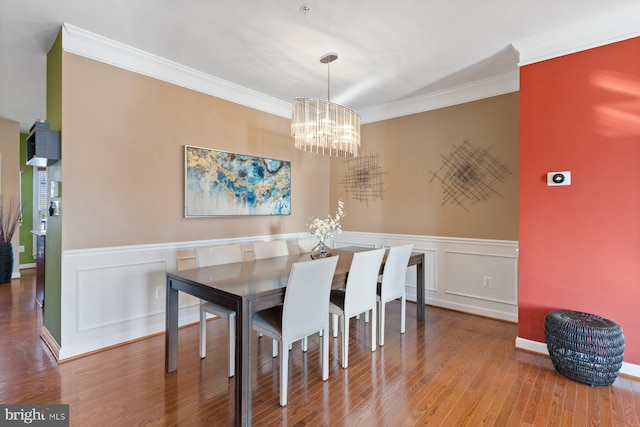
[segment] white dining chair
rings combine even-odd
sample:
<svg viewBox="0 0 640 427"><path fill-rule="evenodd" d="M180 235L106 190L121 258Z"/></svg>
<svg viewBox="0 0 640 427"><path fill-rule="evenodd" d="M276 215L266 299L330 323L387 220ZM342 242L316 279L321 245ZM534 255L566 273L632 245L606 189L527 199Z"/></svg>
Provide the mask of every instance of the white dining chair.
<svg viewBox="0 0 640 427"><path fill-rule="evenodd" d="M299 247L300 253L310 253L320 242L319 238L315 236L312 236L307 238L298 238L297 242ZM307 338L303 338L301 345L303 351L307 352Z"/></svg>
<svg viewBox="0 0 640 427"><path fill-rule="evenodd" d="M413 248L413 244L391 247L387 256L383 271L382 279L378 286L377 298L378 310L378 337L380 346L384 346L385 309L386 303L397 299L401 299L401 309L400 330L401 334L405 334L406 314L406 273L409 260Z"/></svg>
<svg viewBox="0 0 640 427"><path fill-rule="evenodd" d="M257 331L278 341L280 349L280 406L287 405L289 350L292 343L322 331L321 346L322 372L322 381L327 380L329 375L329 314L329 300L331 285L339 256L334 256L318 260L294 263L291 269L285 293L284 304L254 313L253 318L253 328Z"/></svg>
<svg viewBox="0 0 640 427"><path fill-rule="evenodd" d="M314 236L310 237L304 238L298 238L298 246L300 250L301 253L306 253L310 252L318 245L320 241L318 237Z"/></svg>
<svg viewBox="0 0 640 427"><path fill-rule="evenodd" d="M275 240L271 241L257 242L252 242L253 254L255 260L268 258L288 255L289 253L287 242L284 240Z"/></svg>
<svg viewBox="0 0 640 427"><path fill-rule="evenodd" d="M200 328L200 358L206 358L206 327L207 313L215 315L219 317L228 319L228 329L229 377L233 377L235 373L235 311L223 307L212 303L201 300L199 308L200 316L199 326ZM240 245L218 245L220 246L200 247L196 248L196 263L198 267L234 263L243 261L243 253Z"/></svg>
<svg viewBox="0 0 640 427"><path fill-rule="evenodd" d="M385 253L385 249L378 249L354 253L352 261L347 278L346 287L342 289L335 289L331 291L329 312L334 316L338 316L341 335L342 368L348 368L348 361L349 325L350 318L362 313L371 311L371 351L375 351L377 347L376 338L376 305L377 279L380 271L381 263ZM333 336L337 337L337 329L334 321Z"/></svg>
<svg viewBox="0 0 640 427"><path fill-rule="evenodd" d="M288 255L289 253L287 242L284 240L272 240L274 241L252 242L252 247L254 258L257 260L275 257ZM272 356L275 358L278 354L278 348L277 341L273 339L272 350ZM303 345L303 348L306 352L306 341ZM262 333L258 335L262 338Z"/></svg>

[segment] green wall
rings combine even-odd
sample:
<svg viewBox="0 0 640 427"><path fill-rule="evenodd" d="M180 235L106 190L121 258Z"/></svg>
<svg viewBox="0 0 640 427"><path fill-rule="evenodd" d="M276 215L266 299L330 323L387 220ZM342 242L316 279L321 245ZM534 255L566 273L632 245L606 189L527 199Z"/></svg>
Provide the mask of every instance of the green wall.
<svg viewBox="0 0 640 427"><path fill-rule="evenodd" d="M35 260L33 257L33 237L31 233L33 226L32 222L33 214L33 166L26 166L26 139L28 135L20 133L20 168L22 212L22 222L19 229L19 236L20 246L24 246L24 252L19 254L19 263L21 266L34 264Z"/></svg>
<svg viewBox="0 0 640 427"><path fill-rule="evenodd" d="M61 327L61 222L59 217L48 217L47 224L47 234L45 250L45 294L44 325L60 346L62 346ZM52 129L62 129L62 35L61 31L47 56L47 119ZM53 180L61 181L61 160L47 168L49 183Z"/></svg>

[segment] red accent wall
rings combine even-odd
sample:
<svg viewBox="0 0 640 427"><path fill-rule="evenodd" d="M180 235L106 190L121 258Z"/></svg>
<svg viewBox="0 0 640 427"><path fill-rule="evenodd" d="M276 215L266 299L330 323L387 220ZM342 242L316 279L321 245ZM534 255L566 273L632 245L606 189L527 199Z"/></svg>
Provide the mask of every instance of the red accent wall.
<svg viewBox="0 0 640 427"><path fill-rule="evenodd" d="M521 67L520 74L519 277L519 337L544 343L544 321L546 313L554 309L569 309L592 313L613 319L622 326L626 343L624 362L640 364L640 37ZM571 171L572 185L549 188L546 183L546 173L552 171Z"/></svg>

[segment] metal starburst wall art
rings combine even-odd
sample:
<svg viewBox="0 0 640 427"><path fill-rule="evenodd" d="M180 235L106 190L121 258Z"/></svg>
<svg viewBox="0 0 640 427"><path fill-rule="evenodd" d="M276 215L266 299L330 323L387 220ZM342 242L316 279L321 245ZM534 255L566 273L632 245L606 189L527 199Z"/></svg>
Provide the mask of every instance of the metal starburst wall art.
<svg viewBox="0 0 640 427"><path fill-rule="evenodd" d="M496 189L497 184L503 183L512 173L507 166L496 158L490 153L492 146L487 149L476 147L466 140L459 146L454 146L454 150L447 156L442 155L442 164L437 172L430 171L432 176L430 182L436 180L441 183L443 197L442 205L449 203L457 205L468 211L467 205L477 203L488 199L494 195L500 195Z"/></svg>

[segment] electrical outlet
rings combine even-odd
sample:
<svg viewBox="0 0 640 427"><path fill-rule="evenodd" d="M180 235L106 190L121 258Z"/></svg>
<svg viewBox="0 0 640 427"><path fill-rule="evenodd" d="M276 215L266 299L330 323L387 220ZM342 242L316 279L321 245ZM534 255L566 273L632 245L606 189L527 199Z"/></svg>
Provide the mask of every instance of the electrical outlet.
<svg viewBox="0 0 640 427"><path fill-rule="evenodd" d="M160 299L162 297L163 293L163 289L162 287L159 287L155 288L155 299Z"/></svg>
<svg viewBox="0 0 640 427"><path fill-rule="evenodd" d="M24 253L25 252L25 248L24 245L20 245L19 247L19 251L20 253Z"/></svg>
<svg viewBox="0 0 640 427"><path fill-rule="evenodd" d="M484 276L483 281L483 286L486 288L492 288L492 277L488 276Z"/></svg>

